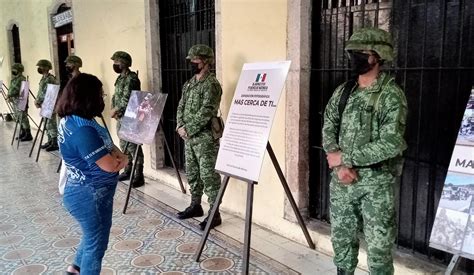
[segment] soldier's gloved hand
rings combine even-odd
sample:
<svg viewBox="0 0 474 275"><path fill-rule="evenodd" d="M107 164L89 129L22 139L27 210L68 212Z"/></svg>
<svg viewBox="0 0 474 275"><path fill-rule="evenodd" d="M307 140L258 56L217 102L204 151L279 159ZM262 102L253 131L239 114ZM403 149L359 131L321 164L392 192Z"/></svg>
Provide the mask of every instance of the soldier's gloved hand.
<svg viewBox="0 0 474 275"><path fill-rule="evenodd" d="M341 151L337 151L335 152L327 153L327 159L329 167L329 168L333 169L332 168L340 166L342 163L342 153Z"/></svg>
<svg viewBox="0 0 474 275"><path fill-rule="evenodd" d="M188 136L185 128L183 127L179 127L177 131L181 138L184 138L182 139L187 140L188 138Z"/></svg>
<svg viewBox="0 0 474 275"><path fill-rule="evenodd" d="M340 182L343 184L348 185L352 184L357 178L357 172L353 169L352 169L345 167L341 166L343 167L338 167L336 171L339 181Z"/></svg>

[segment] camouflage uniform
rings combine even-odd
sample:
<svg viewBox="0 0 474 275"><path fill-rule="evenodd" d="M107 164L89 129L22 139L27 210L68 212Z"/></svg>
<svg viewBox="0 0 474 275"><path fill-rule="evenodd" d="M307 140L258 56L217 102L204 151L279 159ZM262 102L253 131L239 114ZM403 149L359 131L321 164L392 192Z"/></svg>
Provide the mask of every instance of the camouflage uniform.
<svg viewBox="0 0 474 275"><path fill-rule="evenodd" d="M213 73L207 73L202 79L197 80L195 76L186 82L183 87L182 97L180 100L177 111L177 128L184 127L189 138L185 142L185 150L186 172L193 200L200 200L204 190L208 198L208 202L213 205L220 187L220 175L214 171L219 144L218 141L213 138L210 127L210 122L211 118L216 116L219 106L222 92L220 84Z"/></svg>
<svg viewBox="0 0 474 275"><path fill-rule="evenodd" d="M401 155L407 147L403 137L405 129L407 110L407 103L404 93L388 74L380 73L376 80L370 87L358 88L350 94L341 119L338 106L345 84L338 87L329 101L324 114L323 139L323 147L326 152L342 151L342 165L357 170L358 179L350 185L341 184L334 170L330 186L330 212L332 232L331 237L335 255L334 264L346 273L353 273L358 262L359 241L357 235L360 230L364 233L367 244L369 269L371 274L393 274L393 261L391 251L396 235L394 188L396 177L393 173L392 161ZM367 28L355 32L348 42L345 50L373 50L384 60L391 61L393 58L391 48L387 49L391 41L389 34L378 29ZM379 93L375 108L367 108L373 93Z"/></svg>
<svg viewBox="0 0 474 275"><path fill-rule="evenodd" d="M115 92L112 98L112 108L114 108L118 111L117 130L117 134L120 129L121 123L121 119L125 113L132 90L140 90L140 81L137 74L134 72L130 71L125 75L120 74L117 78L114 85L115 87ZM125 151L126 140L120 140L120 146L123 152L128 155L129 163L125 169L128 174L132 170L133 155L138 145L130 142L129 143ZM131 66L132 61L129 54L118 50L110 59L119 61L127 67ZM140 146L138 153L137 160L137 171L136 169L137 176L143 176L144 154Z"/></svg>
<svg viewBox="0 0 474 275"><path fill-rule="evenodd" d="M22 64L16 63L12 65L12 71L15 70L19 73L15 76L12 77L9 88L8 95L7 97L11 99L17 121L21 116L20 126L21 124L21 129L26 131L30 131L30 126L28 118L27 107L25 111L21 111L18 109L18 105L20 94L21 85L22 81L26 81L26 77L22 75L24 68Z"/></svg>
<svg viewBox="0 0 474 275"><path fill-rule="evenodd" d="M41 106L45 98L47 89L47 84L57 84L55 76L49 73L47 75L42 77L39 83L39 87L35 103ZM47 135L50 143L56 141L57 135L57 118L56 113L53 113L52 117L48 120L46 125ZM50 70L53 68L50 62L46 60L41 60L37 62L37 66L49 69Z"/></svg>

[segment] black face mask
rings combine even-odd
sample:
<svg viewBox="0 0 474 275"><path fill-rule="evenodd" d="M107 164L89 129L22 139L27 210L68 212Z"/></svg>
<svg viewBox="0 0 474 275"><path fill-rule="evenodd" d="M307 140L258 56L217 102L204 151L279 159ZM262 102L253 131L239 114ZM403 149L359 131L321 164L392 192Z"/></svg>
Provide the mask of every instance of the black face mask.
<svg viewBox="0 0 474 275"><path fill-rule="evenodd" d="M15 76L19 75L18 74L18 72L16 71L12 71L12 75Z"/></svg>
<svg viewBox="0 0 474 275"><path fill-rule="evenodd" d="M74 68L72 67L66 67L66 71L71 74L74 70Z"/></svg>
<svg viewBox="0 0 474 275"><path fill-rule="evenodd" d="M191 62L190 64L191 68L191 72L195 75L200 73L202 69L203 68L199 68L199 63L195 63Z"/></svg>
<svg viewBox="0 0 474 275"><path fill-rule="evenodd" d="M351 67L352 71L358 75L361 75L366 73L372 69L373 65L369 64L368 61L370 55L365 53L359 52L352 52L348 55L350 55Z"/></svg>
<svg viewBox="0 0 474 275"><path fill-rule="evenodd" d="M38 68L37 71L39 74L43 74L43 70L40 68Z"/></svg>
<svg viewBox="0 0 474 275"><path fill-rule="evenodd" d="M113 70L118 74L122 73L123 70L122 69L119 64L113 64Z"/></svg>

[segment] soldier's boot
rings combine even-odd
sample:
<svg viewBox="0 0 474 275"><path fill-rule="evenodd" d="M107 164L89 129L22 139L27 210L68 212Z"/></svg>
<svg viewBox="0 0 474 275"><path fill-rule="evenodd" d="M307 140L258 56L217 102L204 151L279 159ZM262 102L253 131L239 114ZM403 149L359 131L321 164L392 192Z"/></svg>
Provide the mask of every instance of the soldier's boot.
<svg viewBox="0 0 474 275"><path fill-rule="evenodd" d="M191 205L188 207L183 211L177 213L177 217L180 219L186 219L194 217L200 217L204 215L204 213L203 209L201 205L201 196L194 196L193 194L192 198Z"/></svg>
<svg viewBox="0 0 474 275"><path fill-rule="evenodd" d="M350 272L343 269L339 267L337 269L337 275L353 275L354 273L355 272Z"/></svg>
<svg viewBox="0 0 474 275"><path fill-rule="evenodd" d="M14 139L16 140L20 139L21 142L21 140L25 135L25 131L22 127L20 130L19 136L18 136Z"/></svg>
<svg viewBox="0 0 474 275"><path fill-rule="evenodd" d="M32 137L30 129L26 129L28 130L25 130L25 135L21 138L20 139L21 142L29 141L33 140L33 137Z"/></svg>
<svg viewBox="0 0 474 275"><path fill-rule="evenodd" d="M39 147L42 149L45 149L49 147L51 143L51 140L47 140L49 141Z"/></svg>
<svg viewBox="0 0 474 275"><path fill-rule="evenodd" d="M118 176L118 180L121 181L129 180L131 175L132 164L130 163L125 167L124 172L123 172Z"/></svg>
<svg viewBox="0 0 474 275"><path fill-rule="evenodd" d="M136 175L135 173L134 177L131 182L132 187L135 188L143 186L145 183L143 172L143 165L138 165L136 171Z"/></svg>
<svg viewBox="0 0 474 275"><path fill-rule="evenodd" d="M212 229L217 226L221 225L222 223L221 215L220 214L219 209L217 209L217 211L215 214L210 226L210 229ZM211 212L211 210L210 209L208 215L199 225L201 230L203 231L208 223ZM212 210L212 207L211 208Z"/></svg>
<svg viewBox="0 0 474 275"><path fill-rule="evenodd" d="M57 138L52 138L51 141L50 146L49 146L44 150L48 152L49 152L58 150L59 148Z"/></svg>

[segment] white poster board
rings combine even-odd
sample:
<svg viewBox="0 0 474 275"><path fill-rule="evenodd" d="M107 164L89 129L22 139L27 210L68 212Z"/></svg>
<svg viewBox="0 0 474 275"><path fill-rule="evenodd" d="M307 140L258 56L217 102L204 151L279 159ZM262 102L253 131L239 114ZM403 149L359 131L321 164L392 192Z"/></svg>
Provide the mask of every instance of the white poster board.
<svg viewBox="0 0 474 275"><path fill-rule="evenodd" d="M155 136L167 98L167 94L161 93L152 93L144 91L132 91L125 113L121 120L121 125L118 134L121 139L137 144L152 144Z"/></svg>
<svg viewBox="0 0 474 275"><path fill-rule="evenodd" d="M60 86L55 84L47 84L47 88L45 98L41 106L41 110L40 113L41 117L47 118L49 119L51 118L55 108Z"/></svg>
<svg viewBox="0 0 474 275"><path fill-rule="evenodd" d="M284 84L286 80L291 61L282 61L280 62L254 63L244 64L236 89L229 113L227 117L226 124L220 146L215 169L222 173L254 181L258 181L269 136L274 117Z"/></svg>
<svg viewBox="0 0 474 275"><path fill-rule="evenodd" d="M19 110L24 111L26 110L27 102L28 104L29 90L29 82L27 81L22 81L20 91L18 106L17 106Z"/></svg>
<svg viewBox="0 0 474 275"><path fill-rule="evenodd" d="M474 88L473 88L463 119L451 160L441 197L439 203L435 220L433 226L430 239L430 246L453 254L458 254L465 258L474 259Z"/></svg>

